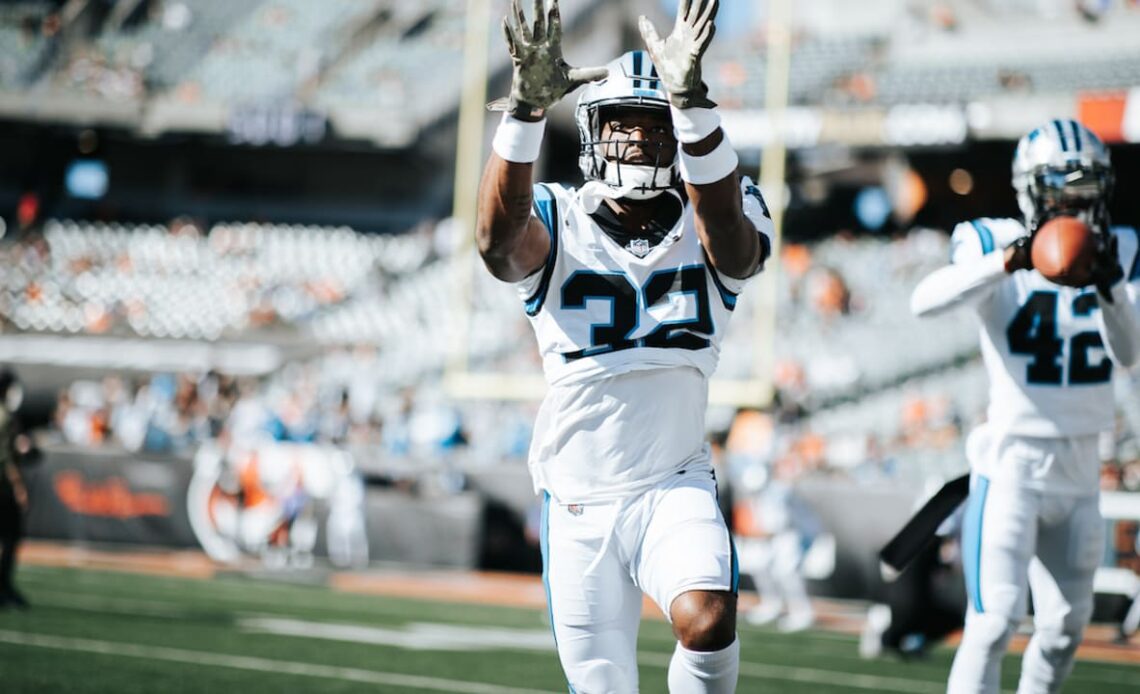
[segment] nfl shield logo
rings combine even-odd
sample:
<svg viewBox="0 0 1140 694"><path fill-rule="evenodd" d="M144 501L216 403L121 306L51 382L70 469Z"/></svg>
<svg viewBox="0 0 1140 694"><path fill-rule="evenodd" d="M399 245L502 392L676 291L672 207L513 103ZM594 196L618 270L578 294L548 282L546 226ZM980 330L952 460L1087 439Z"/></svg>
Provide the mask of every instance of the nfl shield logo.
<svg viewBox="0 0 1140 694"><path fill-rule="evenodd" d="M642 258L646 256L650 250L650 245L648 239L639 238L631 240L628 245L628 250L640 258Z"/></svg>
<svg viewBox="0 0 1140 694"><path fill-rule="evenodd" d="M570 504L566 507L569 513L574 516L581 516L584 510L583 506L580 504Z"/></svg>

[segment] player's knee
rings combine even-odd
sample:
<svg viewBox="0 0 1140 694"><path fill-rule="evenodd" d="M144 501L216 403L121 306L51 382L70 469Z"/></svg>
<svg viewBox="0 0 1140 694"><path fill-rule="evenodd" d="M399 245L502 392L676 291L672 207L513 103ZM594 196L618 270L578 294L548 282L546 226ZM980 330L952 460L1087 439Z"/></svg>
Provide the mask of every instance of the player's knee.
<svg viewBox="0 0 1140 694"><path fill-rule="evenodd" d="M1016 628L1017 622L1004 615L987 612L985 613L972 613L967 617L964 641L968 641L981 648L996 652L1004 651Z"/></svg>
<svg viewBox="0 0 1140 694"><path fill-rule="evenodd" d="M1043 650L1047 652L1066 652L1075 650L1082 640L1084 631L1091 616L1091 604L1088 610L1071 609L1062 619L1055 619L1035 620L1035 632Z"/></svg>
<svg viewBox="0 0 1140 694"><path fill-rule="evenodd" d="M736 624L736 596L728 592L690 591L678 596L671 605L670 610L675 635L684 648L695 651L708 652L721 650L731 645L735 638Z"/></svg>

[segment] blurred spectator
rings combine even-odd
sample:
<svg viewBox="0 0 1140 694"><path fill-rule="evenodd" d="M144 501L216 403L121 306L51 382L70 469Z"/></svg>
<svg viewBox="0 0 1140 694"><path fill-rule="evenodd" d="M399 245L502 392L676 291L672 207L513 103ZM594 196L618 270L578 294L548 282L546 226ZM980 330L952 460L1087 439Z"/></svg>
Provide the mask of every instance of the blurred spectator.
<svg viewBox="0 0 1140 694"><path fill-rule="evenodd" d="M842 275L837 269L822 266L807 276L808 297L810 304L824 320L829 320L839 316L849 315L851 311L851 293Z"/></svg>
<svg viewBox="0 0 1140 694"><path fill-rule="evenodd" d="M754 625L766 624L780 618L778 626L781 631L794 632L809 628L814 621L814 612L808 597L802 567L803 555L823 529L817 515L796 494L793 488L799 469L793 456L783 456L768 472L765 466L754 468L744 477L743 492L733 511L741 571L753 576L760 598L760 604L744 616L745 620Z"/></svg>
<svg viewBox="0 0 1140 694"><path fill-rule="evenodd" d="M28 508L28 492L18 465L20 447L17 442L17 428L14 414L18 406L18 385L13 371L0 366L0 609L10 607L27 608L28 602L15 587L14 578L19 543L23 535L23 516Z"/></svg>

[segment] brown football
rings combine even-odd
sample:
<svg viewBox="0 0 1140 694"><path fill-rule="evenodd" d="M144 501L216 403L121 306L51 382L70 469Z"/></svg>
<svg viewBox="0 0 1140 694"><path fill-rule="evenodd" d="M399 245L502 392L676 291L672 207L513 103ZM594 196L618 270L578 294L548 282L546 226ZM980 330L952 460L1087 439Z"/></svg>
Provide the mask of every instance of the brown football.
<svg viewBox="0 0 1140 694"><path fill-rule="evenodd" d="M1033 238L1031 249L1031 256L1034 268L1047 279L1057 284L1075 287L1083 287L1090 283L1093 263L1096 248L1094 234L1078 217L1060 216L1050 220L1039 228Z"/></svg>

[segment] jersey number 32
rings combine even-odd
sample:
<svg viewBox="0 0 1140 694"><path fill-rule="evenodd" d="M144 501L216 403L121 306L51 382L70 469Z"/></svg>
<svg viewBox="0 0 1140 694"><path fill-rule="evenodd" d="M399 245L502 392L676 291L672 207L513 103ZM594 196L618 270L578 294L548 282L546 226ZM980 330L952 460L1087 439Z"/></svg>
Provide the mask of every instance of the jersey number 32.
<svg viewBox="0 0 1140 694"><path fill-rule="evenodd" d="M564 283L561 292L561 309L585 309L588 299L611 301L611 318L609 322L591 324L590 347L562 354L567 361L638 347L674 348L696 350L709 347L713 326L709 306L708 290L704 265L695 265L656 272L639 288L622 272L578 271ZM696 308L696 317L661 323L656 330L640 339L631 338L640 324L642 311L666 301L674 293L693 295Z"/></svg>

